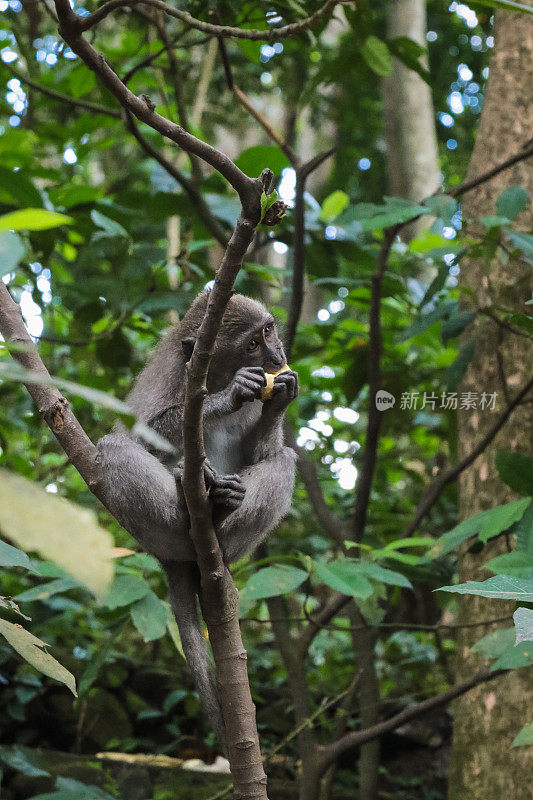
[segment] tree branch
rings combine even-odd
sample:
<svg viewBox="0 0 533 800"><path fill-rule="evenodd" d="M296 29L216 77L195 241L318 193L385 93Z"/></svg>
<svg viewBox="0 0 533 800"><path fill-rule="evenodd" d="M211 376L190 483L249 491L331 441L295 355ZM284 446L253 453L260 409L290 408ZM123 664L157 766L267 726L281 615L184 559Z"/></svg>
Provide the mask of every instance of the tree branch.
<svg viewBox="0 0 533 800"><path fill-rule="evenodd" d="M346 752L382 736L386 733L396 729L407 722L448 703L480 684L488 681L507 673L508 670L481 671L471 678L444 692L436 695L426 700L412 705L390 718L366 729L349 733L337 741L320 749L319 758L321 762L322 772L335 762Z"/></svg>
<svg viewBox="0 0 533 800"><path fill-rule="evenodd" d="M112 108L88 101L76 99L38 83L13 67L9 64L2 63L2 67L23 83L31 87L42 94L58 101L96 113L120 119L122 115L120 110Z"/></svg>
<svg viewBox="0 0 533 800"><path fill-rule="evenodd" d="M135 117L177 144L185 151L198 156L220 173L238 193L246 216L258 224L260 212L256 202L256 182L244 174L227 155L184 130L181 126L171 122L156 112L153 103L145 96L137 97L123 82L101 54L81 35L81 18L71 10L69 0L54 0L60 24L60 33L72 49L99 78L104 85L111 91L123 107L132 113Z"/></svg>
<svg viewBox="0 0 533 800"><path fill-rule="evenodd" d="M472 464L479 455L483 453L509 418L514 410L522 401L533 387L533 377L524 386L518 393L475 448L454 467L445 472L433 482L429 486L418 505L413 518L402 533L402 538L406 538L412 535L433 507L447 485L455 481L462 471Z"/></svg>
<svg viewBox="0 0 533 800"><path fill-rule="evenodd" d="M158 162L167 173L177 181L187 194L199 218L217 241L225 248L228 243L228 236L211 211L202 194L190 180L176 167L169 161L144 137L135 121L134 117L126 111L126 127L135 138L144 151Z"/></svg>
<svg viewBox="0 0 533 800"><path fill-rule="evenodd" d="M174 7L161 0L109 0L89 16L79 19L78 28L80 32L85 31L93 27L116 9L127 7L132 7L141 3L154 7L202 32L219 37L244 39L251 41L271 41L299 34L309 29L329 16L337 5L348 2L348 0L327 0L322 7L313 14L303 20L283 26L270 28L266 30L248 29L243 29L225 25L217 25L197 19L188 12Z"/></svg>
<svg viewBox="0 0 533 800"><path fill-rule="evenodd" d="M106 505L106 499L102 484L102 477L96 449L74 415L67 400L56 388L39 383L25 383L26 388L36 405L39 411L71 462L78 471L91 491ZM23 367L50 380L50 375L39 355L37 349L26 328L19 307L12 298L6 285L0 280L0 332L6 341L25 345L20 349L13 349L12 357Z"/></svg>

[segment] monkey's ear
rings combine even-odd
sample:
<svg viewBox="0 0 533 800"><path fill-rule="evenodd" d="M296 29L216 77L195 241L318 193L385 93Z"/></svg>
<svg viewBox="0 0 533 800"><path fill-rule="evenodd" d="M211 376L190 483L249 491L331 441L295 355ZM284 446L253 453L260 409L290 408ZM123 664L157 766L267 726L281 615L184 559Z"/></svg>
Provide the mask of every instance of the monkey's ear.
<svg viewBox="0 0 533 800"><path fill-rule="evenodd" d="M182 340L181 344L183 353L185 357L186 362L188 362L192 356L192 355L196 341L195 337L187 337Z"/></svg>

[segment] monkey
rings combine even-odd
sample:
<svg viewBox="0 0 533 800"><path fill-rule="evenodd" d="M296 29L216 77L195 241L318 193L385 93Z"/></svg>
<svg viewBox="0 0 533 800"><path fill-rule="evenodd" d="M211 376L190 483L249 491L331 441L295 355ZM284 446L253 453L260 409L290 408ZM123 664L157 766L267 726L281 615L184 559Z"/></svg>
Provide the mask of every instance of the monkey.
<svg viewBox="0 0 533 800"><path fill-rule="evenodd" d="M274 319L260 302L236 293L230 298L217 336L207 376L207 394L203 407L203 427L207 460L204 473L217 536L227 566L253 551L286 514L291 504L295 470L295 453L283 442L283 422L286 409L298 393L298 374L290 369L275 377L272 398L261 403L261 390L266 384L265 372L274 373L287 361ZM176 448L172 457L123 429L104 436L97 445L109 507L114 516L161 565L167 577L171 607L176 618L186 659L193 676L200 698L222 747L226 749L225 729L199 618L197 600L201 601L201 589L194 547L189 532L189 518L181 487L183 444L183 418L186 366L194 349L196 333L204 317L210 292L203 289L182 319L163 337L137 379L126 401L140 422L147 424Z"/></svg>

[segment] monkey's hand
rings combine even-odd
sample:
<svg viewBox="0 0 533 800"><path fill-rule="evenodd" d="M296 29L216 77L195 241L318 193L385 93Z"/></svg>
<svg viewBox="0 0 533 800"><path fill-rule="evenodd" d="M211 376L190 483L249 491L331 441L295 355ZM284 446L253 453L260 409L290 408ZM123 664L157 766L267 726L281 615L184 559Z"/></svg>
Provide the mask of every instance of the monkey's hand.
<svg viewBox="0 0 533 800"><path fill-rule="evenodd" d="M266 385L266 378L265 373L262 367L245 367L238 370L228 388L231 406L233 410L239 410L245 402L252 402L261 397L261 391Z"/></svg>
<svg viewBox="0 0 533 800"><path fill-rule="evenodd" d="M272 393L272 398L264 403L263 413L267 415L282 413L287 407L298 395L298 374L292 370L281 373L275 377Z"/></svg>
<svg viewBox="0 0 533 800"><path fill-rule="evenodd" d="M232 512L237 510L241 505L243 501L245 493L245 486L239 475L235 474L233 475L216 475L214 480L209 489L209 496L213 503L213 520L216 530ZM227 564L225 555L223 552L225 562Z"/></svg>

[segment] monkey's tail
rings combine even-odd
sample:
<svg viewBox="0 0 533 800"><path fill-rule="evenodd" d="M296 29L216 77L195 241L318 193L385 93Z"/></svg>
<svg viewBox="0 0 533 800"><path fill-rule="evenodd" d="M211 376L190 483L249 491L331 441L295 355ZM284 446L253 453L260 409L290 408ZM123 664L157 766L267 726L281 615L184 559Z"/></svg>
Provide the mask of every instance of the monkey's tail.
<svg viewBox="0 0 533 800"><path fill-rule="evenodd" d="M171 607L177 622L185 657L192 674L202 705L208 716L214 731L220 743L226 752L226 733L216 688L215 677L209 661L206 642L198 614L197 599L200 589L200 578L197 565L193 562L169 562L161 562L168 579Z"/></svg>

